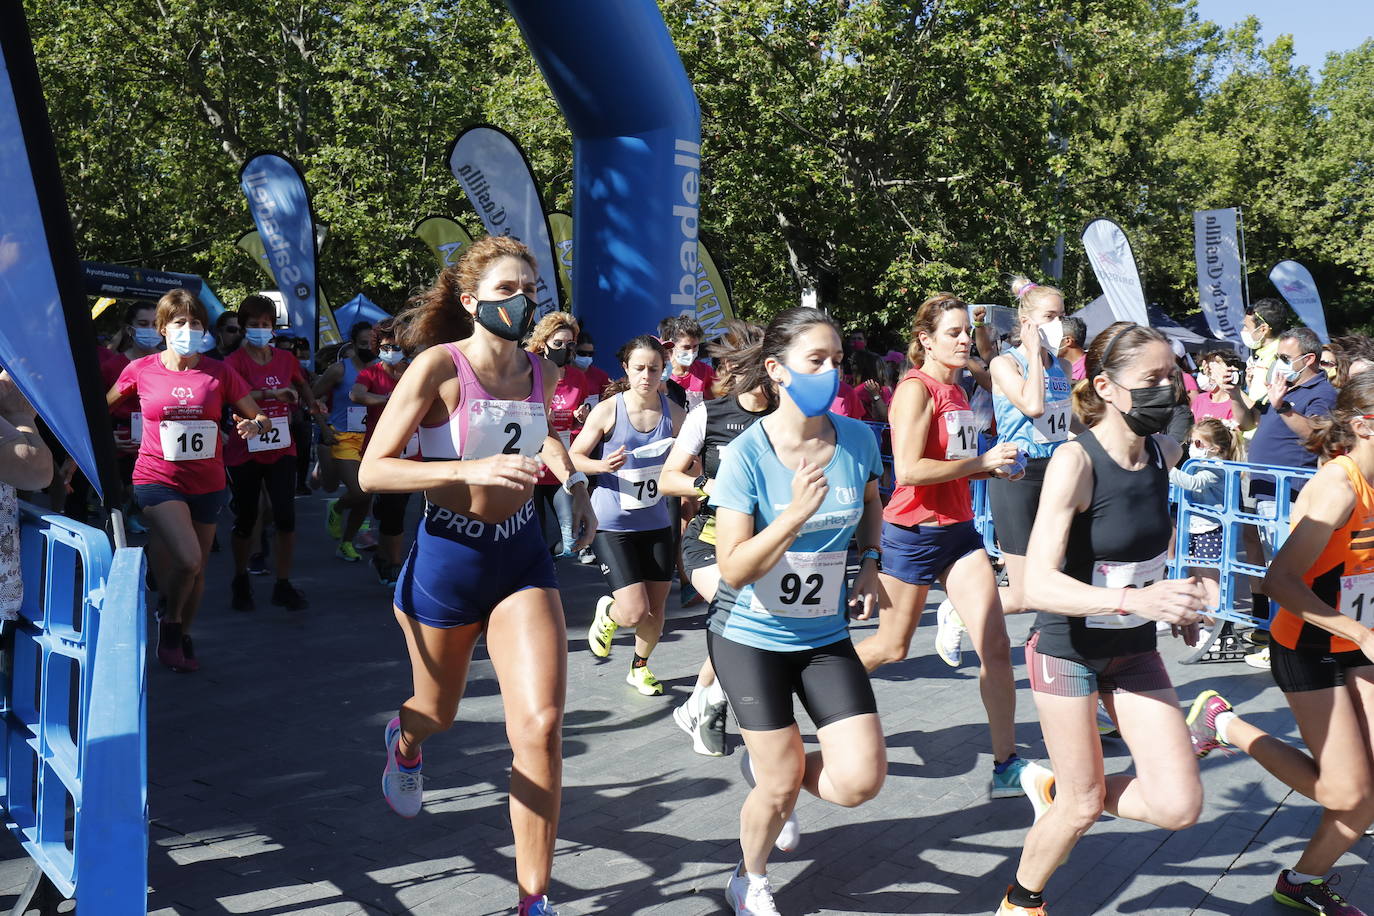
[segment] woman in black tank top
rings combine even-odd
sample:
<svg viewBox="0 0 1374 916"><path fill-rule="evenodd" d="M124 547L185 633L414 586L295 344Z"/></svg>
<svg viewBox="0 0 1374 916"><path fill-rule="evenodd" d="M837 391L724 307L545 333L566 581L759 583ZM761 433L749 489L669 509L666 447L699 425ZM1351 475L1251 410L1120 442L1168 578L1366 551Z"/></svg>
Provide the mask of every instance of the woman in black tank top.
<svg viewBox="0 0 1374 916"><path fill-rule="evenodd" d="M1193 825L1202 807L1202 789L1188 727L1155 645L1156 621L1164 621L1194 641L1200 611L1216 602L1215 584L1200 579L1166 580L1167 549L1172 535L1167 472L1181 457L1178 444L1162 435L1175 399L1174 360L1167 339L1152 329L1120 321L1099 334L1087 353L1087 379L1074 390L1074 410L1089 431L1058 449L1050 460L1027 554L1029 606L1041 609L1025 657L1053 771L1031 764L1022 778L1036 811L1015 879L998 913L1026 916L1043 906L1042 890L1077 841L1104 812L1174 830ZM1099 695L1116 722L1135 760L1134 773L1105 776L1096 716Z"/></svg>

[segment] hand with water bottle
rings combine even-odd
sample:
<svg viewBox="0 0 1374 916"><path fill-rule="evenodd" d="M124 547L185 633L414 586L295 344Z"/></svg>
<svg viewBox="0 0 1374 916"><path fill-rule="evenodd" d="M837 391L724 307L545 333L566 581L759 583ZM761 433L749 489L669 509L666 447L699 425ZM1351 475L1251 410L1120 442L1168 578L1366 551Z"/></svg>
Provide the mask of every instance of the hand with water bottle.
<svg viewBox="0 0 1374 916"><path fill-rule="evenodd" d="M998 443L982 455L983 468L990 476L1010 480L1017 480L1024 476L1026 465L1026 453L1014 443Z"/></svg>

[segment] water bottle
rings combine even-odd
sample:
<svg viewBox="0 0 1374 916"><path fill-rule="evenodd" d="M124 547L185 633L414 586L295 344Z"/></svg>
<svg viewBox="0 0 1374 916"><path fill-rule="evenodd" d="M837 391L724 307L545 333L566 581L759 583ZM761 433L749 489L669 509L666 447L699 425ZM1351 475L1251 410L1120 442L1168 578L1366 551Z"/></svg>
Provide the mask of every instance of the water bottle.
<svg viewBox="0 0 1374 916"><path fill-rule="evenodd" d="M1018 448L1015 460L1011 465L1004 466L1003 470L1006 475L1006 479L1014 481L1021 479L1024 475L1027 463L1027 456L1023 449Z"/></svg>

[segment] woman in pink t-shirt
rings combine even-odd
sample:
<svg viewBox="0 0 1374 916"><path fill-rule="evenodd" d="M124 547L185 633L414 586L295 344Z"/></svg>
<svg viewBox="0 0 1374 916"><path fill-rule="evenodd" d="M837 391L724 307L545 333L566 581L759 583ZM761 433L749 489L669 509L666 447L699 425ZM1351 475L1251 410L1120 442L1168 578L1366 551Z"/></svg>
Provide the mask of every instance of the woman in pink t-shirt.
<svg viewBox="0 0 1374 916"><path fill-rule="evenodd" d="M1191 397L1190 405L1195 422L1212 416L1234 427L1235 421L1233 394L1240 391L1241 380L1244 376L1244 363L1235 354L1224 351L1215 351L1204 355L1200 361L1203 370L1197 379L1202 389Z"/></svg>
<svg viewBox="0 0 1374 916"><path fill-rule="evenodd" d="M157 305L155 327L167 340L167 350L130 361L106 396L110 407L129 397L136 397L142 421L142 438L133 473L134 494L149 530L149 554L162 600L158 647L158 660L174 671L196 671L199 667L189 632L204 589L204 573L225 493L225 466L222 454L220 423L225 406L232 406L235 431L244 439L269 433L274 423L251 398L249 385L237 372L218 361L199 355L209 321L204 306L185 289L175 289L164 295Z"/></svg>
<svg viewBox="0 0 1374 916"><path fill-rule="evenodd" d="M596 393L586 375L572 364L579 327L576 319L566 312L557 311L544 316L531 333L526 349L530 352L545 356L559 368L559 377L549 408L549 422L567 449L580 431L592 407L586 403L587 396ZM552 471L546 465L535 489L534 499L551 551L558 556L571 554L575 536L572 524L572 501ZM591 549L582 550L581 560L587 564L594 560Z"/></svg>

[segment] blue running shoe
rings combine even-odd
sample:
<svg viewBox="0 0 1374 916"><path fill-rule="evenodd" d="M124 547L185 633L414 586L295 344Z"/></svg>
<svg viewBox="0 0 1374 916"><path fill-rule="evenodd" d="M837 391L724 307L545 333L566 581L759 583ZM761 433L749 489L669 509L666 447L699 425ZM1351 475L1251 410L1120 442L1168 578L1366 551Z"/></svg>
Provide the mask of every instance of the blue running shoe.
<svg viewBox="0 0 1374 916"><path fill-rule="evenodd" d="M1014 753L1002 766L1000 770L995 766L989 788L989 797L993 799L1002 798L1019 797L1026 794L1021 781L1021 772L1029 763Z"/></svg>
<svg viewBox="0 0 1374 916"><path fill-rule="evenodd" d="M384 797L390 807L402 817L414 818L421 810L423 797L421 765L411 768L403 767L397 758L397 754L401 731L399 717L395 717L386 725L385 738L387 758L382 777L382 789Z"/></svg>

